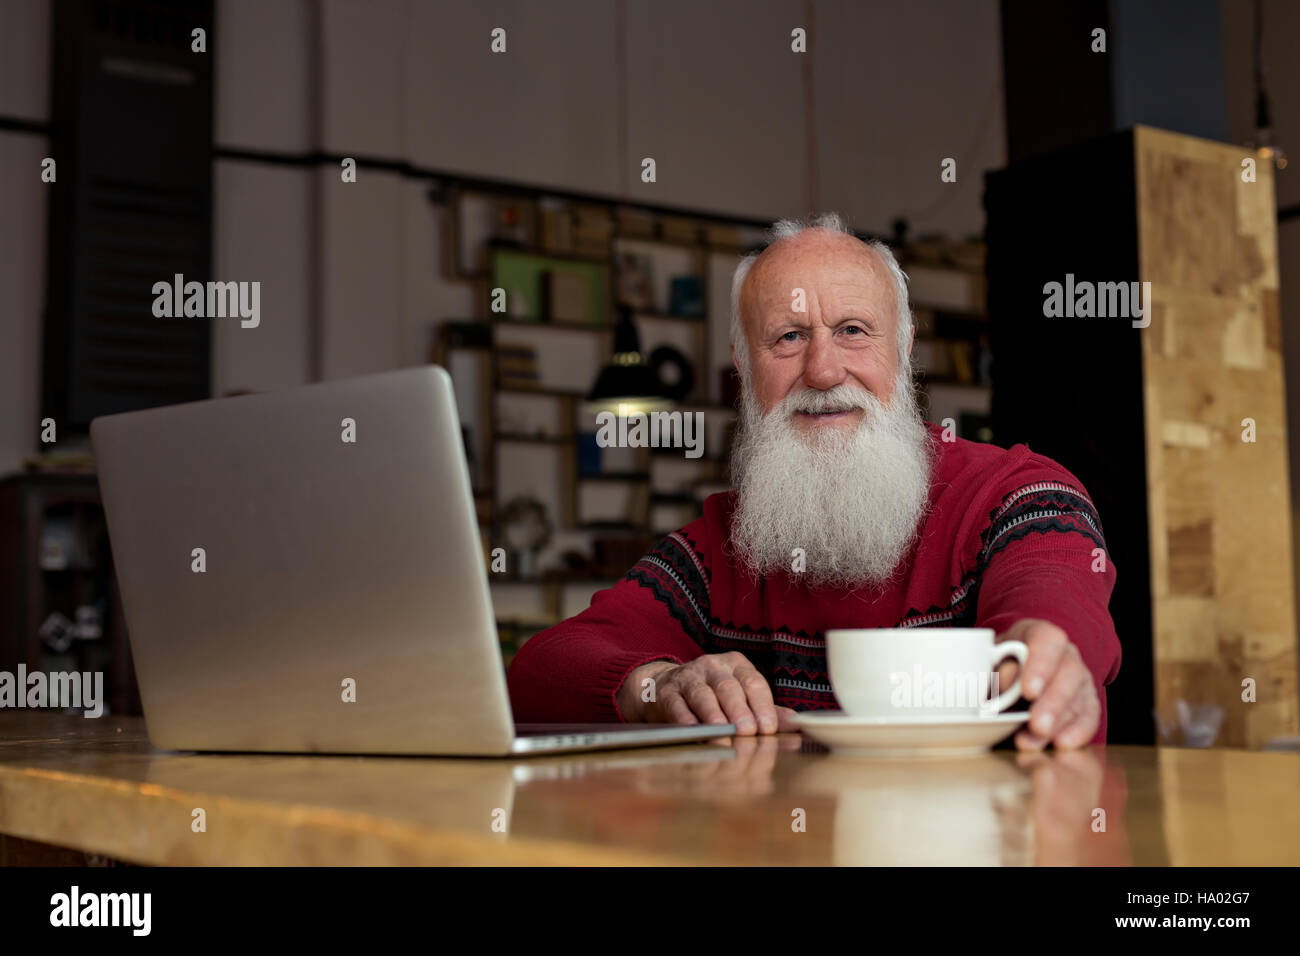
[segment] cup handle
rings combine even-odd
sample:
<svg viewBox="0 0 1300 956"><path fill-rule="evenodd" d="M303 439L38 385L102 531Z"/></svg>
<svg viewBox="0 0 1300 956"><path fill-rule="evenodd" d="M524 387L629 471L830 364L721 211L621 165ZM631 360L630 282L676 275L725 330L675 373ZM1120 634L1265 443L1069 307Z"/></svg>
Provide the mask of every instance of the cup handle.
<svg viewBox="0 0 1300 956"><path fill-rule="evenodd" d="M996 672L998 667L1006 658L1014 657L1019 665L1016 677L1011 687L999 695L996 699L984 703L981 710L984 715L992 715L1002 712L1013 704L1020 698L1021 678L1028 654L1027 645L1019 641L1005 641L995 644L992 650L991 671Z"/></svg>

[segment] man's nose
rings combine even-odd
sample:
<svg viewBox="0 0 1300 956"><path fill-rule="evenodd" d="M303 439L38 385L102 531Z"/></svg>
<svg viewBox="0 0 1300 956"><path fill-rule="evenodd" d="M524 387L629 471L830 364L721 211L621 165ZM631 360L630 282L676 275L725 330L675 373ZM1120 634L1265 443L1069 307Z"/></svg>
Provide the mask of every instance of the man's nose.
<svg viewBox="0 0 1300 956"><path fill-rule="evenodd" d="M803 376L805 384L811 388L826 390L842 383L846 377L846 370L838 351L828 330L818 329L812 335L806 354Z"/></svg>

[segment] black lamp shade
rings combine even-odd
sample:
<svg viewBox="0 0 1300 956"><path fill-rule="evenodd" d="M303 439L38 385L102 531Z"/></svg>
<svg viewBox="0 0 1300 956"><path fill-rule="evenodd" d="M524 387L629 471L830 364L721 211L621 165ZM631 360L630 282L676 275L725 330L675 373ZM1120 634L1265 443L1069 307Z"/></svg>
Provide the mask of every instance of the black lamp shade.
<svg viewBox="0 0 1300 956"><path fill-rule="evenodd" d="M587 398L587 402L598 402L604 404L613 404L620 400L627 402L646 401L662 401L664 397L664 386L653 369L644 364L621 365L611 364L603 368Z"/></svg>
<svg viewBox="0 0 1300 956"><path fill-rule="evenodd" d="M613 360L602 369L586 399L589 403L611 408L621 403L641 405L662 405L669 396L669 392L655 370L641 358L639 337L629 309L625 307L620 310L620 318L614 330L615 339Z"/></svg>

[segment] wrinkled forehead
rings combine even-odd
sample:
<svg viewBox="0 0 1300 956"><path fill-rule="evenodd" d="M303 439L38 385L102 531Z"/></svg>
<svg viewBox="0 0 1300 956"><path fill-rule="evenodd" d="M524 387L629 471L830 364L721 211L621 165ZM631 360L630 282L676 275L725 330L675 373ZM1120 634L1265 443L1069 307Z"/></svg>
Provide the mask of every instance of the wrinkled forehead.
<svg viewBox="0 0 1300 956"><path fill-rule="evenodd" d="M755 261L743 284L739 303L742 320L755 321L762 315L789 311L797 289L826 302L867 308L885 318L897 320L897 300L892 274L878 253L856 238L841 234L802 233L769 246Z"/></svg>

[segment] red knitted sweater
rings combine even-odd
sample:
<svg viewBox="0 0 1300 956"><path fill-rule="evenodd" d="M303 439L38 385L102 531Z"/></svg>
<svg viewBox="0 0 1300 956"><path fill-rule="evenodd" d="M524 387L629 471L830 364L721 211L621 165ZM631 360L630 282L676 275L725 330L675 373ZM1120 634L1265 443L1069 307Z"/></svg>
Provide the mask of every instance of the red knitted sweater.
<svg viewBox="0 0 1300 956"><path fill-rule="evenodd" d="M1105 742L1107 685L1118 673L1121 649L1107 605L1117 576L1105 547L1100 520L1082 484L1065 468L1019 444L1008 450L964 440L943 442L939 426L927 423L935 448L928 509L917 540L890 584L857 590L809 587L796 572L782 570L757 579L736 566L724 553L736 492L709 496L702 517L666 537L615 585L596 594L587 610L530 638L515 656L507 679L517 722L622 721L614 696L631 669L659 658L681 663L705 653L741 651L768 680L776 703L796 710L839 709L826 673L824 632L837 628L936 627L988 627L1000 634L1020 618L1042 618L1064 628L1091 672L1103 709L1095 744Z"/></svg>

